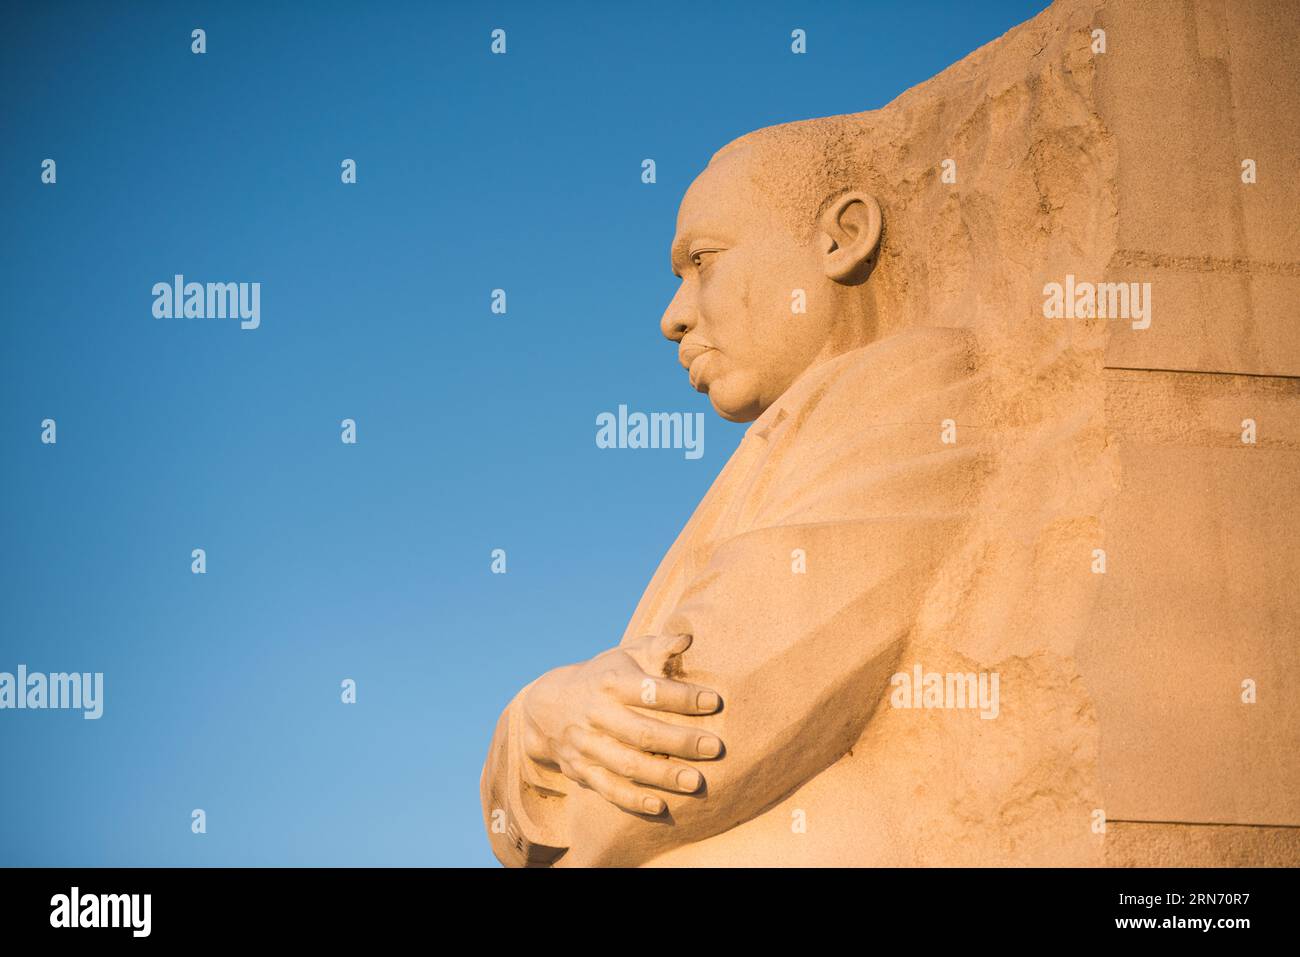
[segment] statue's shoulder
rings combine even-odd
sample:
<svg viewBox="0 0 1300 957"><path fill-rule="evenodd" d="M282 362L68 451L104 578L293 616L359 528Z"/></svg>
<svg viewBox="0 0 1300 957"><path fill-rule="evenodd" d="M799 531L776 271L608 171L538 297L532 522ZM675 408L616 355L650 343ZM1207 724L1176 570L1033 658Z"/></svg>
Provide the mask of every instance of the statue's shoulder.
<svg viewBox="0 0 1300 957"><path fill-rule="evenodd" d="M917 327L896 333L842 355L827 365L839 364L832 372L838 378L860 374L868 369L883 382L899 377L956 379L973 372L979 352L978 341L974 333L967 329L948 327Z"/></svg>
<svg viewBox="0 0 1300 957"><path fill-rule="evenodd" d="M870 421L897 421L907 410L929 405L936 396L953 394L961 385L974 380L980 369L980 346L975 334L963 328L927 327L906 330L833 358L815 369L791 391L788 409L806 423L824 428L856 428Z"/></svg>

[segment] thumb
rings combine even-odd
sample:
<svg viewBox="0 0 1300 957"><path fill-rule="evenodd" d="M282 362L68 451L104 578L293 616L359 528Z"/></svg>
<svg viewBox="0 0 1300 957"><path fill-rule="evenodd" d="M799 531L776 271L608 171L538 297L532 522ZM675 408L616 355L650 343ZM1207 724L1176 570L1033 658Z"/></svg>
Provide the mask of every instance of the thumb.
<svg viewBox="0 0 1300 957"><path fill-rule="evenodd" d="M667 634L656 636L651 644L651 662L658 670L663 671L667 664L669 659L683 654L693 643L693 636L689 634Z"/></svg>

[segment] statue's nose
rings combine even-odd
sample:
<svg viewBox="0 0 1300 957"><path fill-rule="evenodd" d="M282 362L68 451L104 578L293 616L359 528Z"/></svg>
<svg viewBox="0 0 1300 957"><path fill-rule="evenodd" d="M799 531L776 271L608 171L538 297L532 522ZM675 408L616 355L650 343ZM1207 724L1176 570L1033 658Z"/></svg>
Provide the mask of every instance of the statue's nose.
<svg viewBox="0 0 1300 957"><path fill-rule="evenodd" d="M695 324L695 313L693 304L684 283L678 290L663 315L660 326L662 334L667 338L675 342L680 342L685 335Z"/></svg>

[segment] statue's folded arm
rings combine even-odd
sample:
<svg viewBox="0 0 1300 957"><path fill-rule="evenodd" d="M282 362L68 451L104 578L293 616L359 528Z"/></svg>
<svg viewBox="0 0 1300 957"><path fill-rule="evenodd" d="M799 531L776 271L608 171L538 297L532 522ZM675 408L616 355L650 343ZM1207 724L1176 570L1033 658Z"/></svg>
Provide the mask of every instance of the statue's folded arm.
<svg viewBox="0 0 1300 957"><path fill-rule="evenodd" d="M644 863L674 846L706 839L758 815L843 756L857 740L885 690L918 609L922 591L955 526L954 520L925 516L768 527L741 534L716 548L707 566L691 581L662 627L668 633L690 633L695 640L682 659L682 679L718 690L724 702L720 712L702 718L655 712L657 719L716 733L726 746L720 759L697 763L707 783L696 795L661 792L668 810L657 817L638 816L618 809L593 792L570 785L564 795L528 782L512 704L499 723L482 782L485 814L491 831L493 809L501 811L492 841L499 859L514 864L629 865Z"/></svg>

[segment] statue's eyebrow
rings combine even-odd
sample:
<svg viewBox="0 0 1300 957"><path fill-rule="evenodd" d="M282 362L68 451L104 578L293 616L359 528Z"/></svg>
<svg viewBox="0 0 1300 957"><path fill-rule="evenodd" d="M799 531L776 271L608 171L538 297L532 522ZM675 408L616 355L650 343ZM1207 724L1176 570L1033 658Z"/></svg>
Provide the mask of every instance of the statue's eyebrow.
<svg viewBox="0 0 1300 957"><path fill-rule="evenodd" d="M673 273L680 278L681 272L685 265L690 247L690 237L686 235L679 235L672 243L670 251L670 262Z"/></svg>

